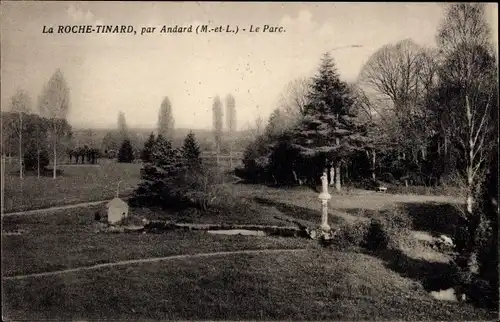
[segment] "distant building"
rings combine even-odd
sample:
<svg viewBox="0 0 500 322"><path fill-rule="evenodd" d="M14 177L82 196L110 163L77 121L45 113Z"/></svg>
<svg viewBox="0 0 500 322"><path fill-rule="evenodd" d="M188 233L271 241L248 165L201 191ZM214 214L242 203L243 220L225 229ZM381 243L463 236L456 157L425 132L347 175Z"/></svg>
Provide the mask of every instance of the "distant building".
<svg viewBox="0 0 500 322"><path fill-rule="evenodd" d="M127 203L122 200L118 198L113 198L107 205L108 223L113 224L117 223L118 222L124 218L128 217L128 215L129 207Z"/></svg>

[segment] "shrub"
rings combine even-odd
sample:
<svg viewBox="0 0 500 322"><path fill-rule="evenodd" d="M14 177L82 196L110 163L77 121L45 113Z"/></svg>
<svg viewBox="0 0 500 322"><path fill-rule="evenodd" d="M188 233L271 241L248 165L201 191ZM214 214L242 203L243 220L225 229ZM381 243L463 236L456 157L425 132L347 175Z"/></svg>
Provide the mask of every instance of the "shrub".
<svg viewBox="0 0 500 322"><path fill-rule="evenodd" d="M252 143L247 146L244 152L242 162L244 167L242 172L243 178L250 182L256 183L265 181L266 177L266 169L268 165L269 161L268 155L269 153L269 149L267 140L262 136L258 136Z"/></svg>
<svg viewBox="0 0 500 322"><path fill-rule="evenodd" d="M368 227L368 228L363 246L370 250L395 249L400 247L410 242L410 231L412 226L412 222L408 215L404 213L399 209L394 209L380 218L372 219Z"/></svg>
<svg viewBox="0 0 500 322"><path fill-rule="evenodd" d="M342 248L356 247L364 245L366 236L369 228L368 223L364 221L359 221L359 222L343 224L337 231L334 240L334 244L339 247Z"/></svg>
<svg viewBox="0 0 500 322"><path fill-rule="evenodd" d="M369 226L363 246L370 250L378 250L390 248L389 247L390 238L387 229L383 223L380 219L372 219Z"/></svg>
<svg viewBox="0 0 500 322"><path fill-rule="evenodd" d="M213 169L206 167L195 169L186 169L179 177L177 181L176 187L173 191L182 201L205 211L222 198L224 198L225 193L223 183L223 176L217 168Z"/></svg>

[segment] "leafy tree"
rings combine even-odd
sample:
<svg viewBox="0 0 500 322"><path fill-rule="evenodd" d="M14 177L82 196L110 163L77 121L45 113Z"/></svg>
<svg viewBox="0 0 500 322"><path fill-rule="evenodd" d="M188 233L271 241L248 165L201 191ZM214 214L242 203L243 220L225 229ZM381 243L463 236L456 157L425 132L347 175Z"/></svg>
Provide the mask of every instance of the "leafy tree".
<svg viewBox="0 0 500 322"><path fill-rule="evenodd" d="M258 135L251 143L247 145L246 149L244 150L242 162L244 167L242 175L247 180L255 183L260 182L266 180L266 170L269 164L269 160L270 148L268 140L262 135Z"/></svg>
<svg viewBox="0 0 500 322"><path fill-rule="evenodd" d="M384 116L389 123L385 122L380 124L385 136L390 137L390 141L396 143L396 147L406 163L410 162L419 163L419 154L425 158L425 150L432 136L433 119L430 110L432 103L428 100L434 90L437 70L435 53L418 45L412 39L405 39L394 45L390 44L384 46L375 53L362 68L359 77L359 85L366 89L371 105L371 109Z"/></svg>
<svg viewBox="0 0 500 322"><path fill-rule="evenodd" d="M30 139L27 143L27 147L30 152L30 157L34 152L36 155L36 161L37 177L40 177L41 170L46 168L48 164L47 160L49 160L48 152L46 149L47 145L48 131L50 128L50 121L37 115L30 115L27 125L27 137ZM71 131L71 129L67 129L67 131ZM26 166L26 168L30 168L30 166Z"/></svg>
<svg viewBox="0 0 500 322"><path fill-rule="evenodd" d="M311 83L309 79L304 77L293 80L286 85L281 95L279 102L279 109L283 115L282 123L285 128L292 128L300 122L307 103L307 97Z"/></svg>
<svg viewBox="0 0 500 322"><path fill-rule="evenodd" d="M141 160L144 162L149 162L151 161L151 157L155 143L155 137L153 133L151 133L144 145L144 147L142 151L141 152Z"/></svg>
<svg viewBox="0 0 500 322"><path fill-rule="evenodd" d="M119 140L121 140L121 141L129 139L129 137L128 128L126 122L125 115L124 113L120 111L118 117L118 126Z"/></svg>
<svg viewBox="0 0 500 322"><path fill-rule="evenodd" d="M39 177L41 169L45 169L49 165L50 161L49 155L46 149L37 150L39 149L28 149L24 155L24 164L25 170L30 171L37 171Z"/></svg>
<svg viewBox="0 0 500 322"><path fill-rule="evenodd" d="M318 75L313 78L311 88L307 99L308 103L305 107L303 119L294 138L294 147L298 149L303 156L319 162L318 166L326 168L331 165L335 167L335 188L340 191L340 166L353 152L362 147L362 130L356 121L356 114L353 108L354 101L347 84L340 79L333 60L327 52L323 57L319 70Z"/></svg>
<svg viewBox="0 0 500 322"><path fill-rule="evenodd" d="M116 135L110 132L107 132L104 137L101 144L101 148L102 150L107 152L111 150L116 150L119 148L119 144L118 146Z"/></svg>
<svg viewBox="0 0 500 322"><path fill-rule="evenodd" d="M277 108L271 114L269 118L268 123L264 131L264 135L272 140L274 138L278 137L284 133L285 131L289 130L285 121L285 117L284 113L281 109Z"/></svg>
<svg viewBox="0 0 500 322"><path fill-rule="evenodd" d="M57 69L56 71L45 86L39 98L38 104L41 115L51 119L50 133L52 137L51 141L53 153L53 178L56 179L57 154L58 148L63 138L69 138L71 135L71 130L66 120L70 107L70 89L60 69Z"/></svg>
<svg viewBox="0 0 500 322"><path fill-rule="evenodd" d="M440 28L438 35L438 41L441 53L444 55L440 70L440 79L438 104L439 108L438 113L439 117L448 120L448 131L451 135L453 143L459 153L462 164L459 171L466 186L467 204L466 211L468 216L473 216L474 194L478 183L482 181L487 162L490 158L495 139L493 112L498 109L498 86L495 60L491 51L491 46L486 41L491 34L485 20L483 4L455 4L448 7L447 15Z"/></svg>
<svg viewBox="0 0 500 322"><path fill-rule="evenodd" d="M133 149L130 140L126 139L125 139L122 144L119 150L118 155L118 162L125 163L130 163L134 160Z"/></svg>
<svg viewBox="0 0 500 322"><path fill-rule="evenodd" d="M201 157L201 153L199 145L197 141L193 132L190 132L186 137L183 146L181 150L183 159L185 164L189 170L196 170L200 168L202 163Z"/></svg>
<svg viewBox="0 0 500 322"><path fill-rule="evenodd" d="M258 116L255 120L254 133L255 137L262 135L264 128L264 122L263 118L259 115Z"/></svg>
<svg viewBox="0 0 500 322"><path fill-rule="evenodd" d="M174 126L174 119L172 113L172 109L170 100L166 96L161 105L159 113L158 122L158 134L169 140L173 140Z"/></svg>
<svg viewBox="0 0 500 322"><path fill-rule="evenodd" d="M22 163L23 157L23 134L26 130L26 124L23 124L23 114L25 115L30 113L32 104L31 99L28 93L22 89L18 89L16 93L11 97L11 101L10 110L18 114L18 118L12 120L9 125L10 133L12 135L16 135L18 143L19 165L20 170L19 175L22 180L23 177L23 169L24 167Z"/></svg>
<svg viewBox="0 0 500 322"><path fill-rule="evenodd" d="M235 99L233 95L229 94L228 94L226 98L226 120L227 126L229 133L229 137L230 141L229 144L230 164L231 169L233 166L233 161L232 156L234 135L236 130L236 114Z"/></svg>
<svg viewBox="0 0 500 322"><path fill-rule="evenodd" d="M219 159L221 150L223 125L223 113L222 104L220 98L216 96L213 103L213 131L216 149L217 159L217 165L219 165Z"/></svg>

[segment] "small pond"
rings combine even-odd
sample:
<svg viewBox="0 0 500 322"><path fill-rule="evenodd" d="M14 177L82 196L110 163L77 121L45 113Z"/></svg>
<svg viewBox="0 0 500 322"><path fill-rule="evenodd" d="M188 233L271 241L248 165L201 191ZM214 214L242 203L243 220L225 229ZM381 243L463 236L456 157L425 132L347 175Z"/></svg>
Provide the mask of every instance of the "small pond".
<svg viewBox="0 0 500 322"><path fill-rule="evenodd" d="M256 230L236 229L229 229L227 230L208 230L207 232L211 234L232 235L236 235L255 236L267 236L267 235L264 231L260 230Z"/></svg>

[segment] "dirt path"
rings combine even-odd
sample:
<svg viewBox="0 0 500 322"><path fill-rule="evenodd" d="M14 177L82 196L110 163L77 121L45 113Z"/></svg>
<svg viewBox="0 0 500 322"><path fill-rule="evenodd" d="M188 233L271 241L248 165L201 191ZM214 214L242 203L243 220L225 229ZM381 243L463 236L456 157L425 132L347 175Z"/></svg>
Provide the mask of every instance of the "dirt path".
<svg viewBox="0 0 500 322"><path fill-rule="evenodd" d="M25 215L40 214L42 213L68 209L83 207L98 205L102 204L109 201L109 199L105 200L104 200L89 202L74 204L65 205L61 206L57 206L46 208L45 208L23 211L6 213L2 214L2 217L12 216Z"/></svg>
<svg viewBox="0 0 500 322"><path fill-rule="evenodd" d="M191 258L196 258L231 255L246 254L276 253L279 252L302 252L308 249L272 249L250 250L231 251L223 252L203 253L197 254L175 255L164 257L148 258L132 260L120 261L112 263L97 264L97 265L68 269L57 271L37 273L32 274L2 277L2 280L17 280L35 277L53 276L67 273L78 272L86 270L92 270L117 266L121 266L142 263L148 263L169 260L173 260Z"/></svg>

